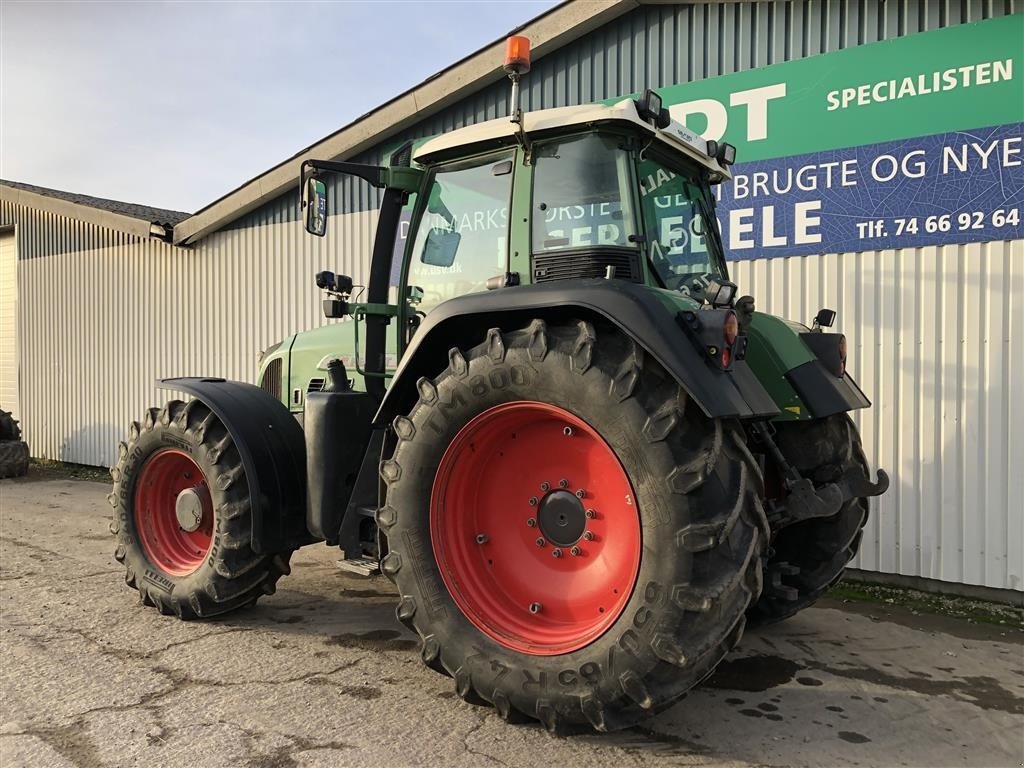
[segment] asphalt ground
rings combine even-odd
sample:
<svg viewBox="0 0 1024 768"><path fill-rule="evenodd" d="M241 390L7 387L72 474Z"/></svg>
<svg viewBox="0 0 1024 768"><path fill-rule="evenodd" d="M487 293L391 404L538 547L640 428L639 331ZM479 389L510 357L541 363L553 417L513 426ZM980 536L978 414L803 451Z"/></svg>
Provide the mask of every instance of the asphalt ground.
<svg viewBox="0 0 1024 768"><path fill-rule="evenodd" d="M1024 635L1019 627L972 623L881 604L826 600L783 624L747 633L738 649L707 682L673 707L638 727L620 733L551 736L538 726L509 726L488 708L473 706L456 697L452 681L426 669L419 660L417 641L395 620L391 582L345 575L335 567L336 551L317 545L295 555L292 574L255 607L218 620L185 623L141 607L113 558L106 485L79 480L0 481L0 764L3 768L77 766L274 766L617 766L654 765L769 766L1020 766L1024 762Z"/></svg>

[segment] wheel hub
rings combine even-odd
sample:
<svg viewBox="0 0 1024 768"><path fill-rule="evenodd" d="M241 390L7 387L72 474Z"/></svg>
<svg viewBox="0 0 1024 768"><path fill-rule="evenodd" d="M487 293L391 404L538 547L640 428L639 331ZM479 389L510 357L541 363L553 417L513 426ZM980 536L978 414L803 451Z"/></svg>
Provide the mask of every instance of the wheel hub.
<svg viewBox="0 0 1024 768"><path fill-rule="evenodd" d="M565 490L556 490L548 493L540 503L537 516L541 532L545 538L553 544L560 547L570 547L578 542L584 534L587 519L583 503L572 493Z"/></svg>
<svg viewBox="0 0 1024 768"><path fill-rule="evenodd" d="M197 488L186 488L178 494L175 505L175 514L180 528L186 532L194 532L199 528L203 517L203 502Z"/></svg>
<svg viewBox="0 0 1024 768"><path fill-rule="evenodd" d="M187 453L177 449L164 448L155 452L144 462L136 482L134 504L134 518L141 545L151 563L169 576L183 576L194 572L204 561L212 545L214 525L213 505L205 475L193 457Z"/></svg>

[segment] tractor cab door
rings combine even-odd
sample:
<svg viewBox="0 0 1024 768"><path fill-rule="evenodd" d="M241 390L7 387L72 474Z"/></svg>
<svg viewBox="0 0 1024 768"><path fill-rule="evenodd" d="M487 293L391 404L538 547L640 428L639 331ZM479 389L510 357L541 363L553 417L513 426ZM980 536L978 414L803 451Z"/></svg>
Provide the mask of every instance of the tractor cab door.
<svg viewBox="0 0 1024 768"><path fill-rule="evenodd" d="M402 326L411 330L399 343L403 345L415 330L416 320L445 300L466 294L487 290L487 280L508 271L509 247L509 213L513 184L516 149L505 149L500 151L439 165L429 170L422 193L418 194L405 247L400 285Z"/></svg>
<svg viewBox="0 0 1024 768"><path fill-rule="evenodd" d="M684 160L651 150L638 157L637 172L639 183L641 217L649 263L661 284L699 300L703 300L703 289L711 279L729 279L716 221L713 196L697 169Z"/></svg>

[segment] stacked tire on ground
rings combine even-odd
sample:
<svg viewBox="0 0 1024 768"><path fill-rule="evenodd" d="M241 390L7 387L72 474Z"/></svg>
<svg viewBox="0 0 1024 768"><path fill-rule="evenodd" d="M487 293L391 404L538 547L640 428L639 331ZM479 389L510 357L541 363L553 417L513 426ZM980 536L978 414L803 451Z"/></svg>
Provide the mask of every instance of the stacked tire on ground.
<svg viewBox="0 0 1024 768"><path fill-rule="evenodd" d="M551 729L587 723L600 731L626 727L673 703L709 673L742 636L747 610L759 597L769 531L760 500L763 481L737 423L708 419L675 381L632 341L614 329L579 320L556 325L538 319L517 330L492 329L483 342L469 350L450 349L447 369L434 379L420 378L416 405L393 422L398 444L382 466L387 498L377 517L390 549L381 567L401 592L397 616L420 635L424 663L453 677L458 695L491 703L505 719L535 718Z"/></svg>
<svg viewBox="0 0 1024 768"><path fill-rule="evenodd" d="M13 418L11 413L0 409L0 478L19 477L27 474L29 466L29 449L27 444L21 440L21 433L19 422Z"/></svg>

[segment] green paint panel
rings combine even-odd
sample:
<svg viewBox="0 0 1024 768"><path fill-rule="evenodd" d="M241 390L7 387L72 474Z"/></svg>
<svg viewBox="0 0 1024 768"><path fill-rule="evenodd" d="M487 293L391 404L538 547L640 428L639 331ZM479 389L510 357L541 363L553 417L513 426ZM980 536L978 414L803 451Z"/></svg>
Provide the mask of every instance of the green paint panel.
<svg viewBox="0 0 1024 768"><path fill-rule="evenodd" d="M701 305L697 302L679 292L666 289L652 287L649 292L673 315L680 311L696 311L700 309ZM685 338L682 330L680 330L681 338Z"/></svg>
<svg viewBox="0 0 1024 768"><path fill-rule="evenodd" d="M748 341L746 361L781 411L775 421L810 419L811 415L784 375L790 370L816 358L798 336L799 331L807 331L806 327L763 313L755 312L751 326L748 330Z"/></svg>

